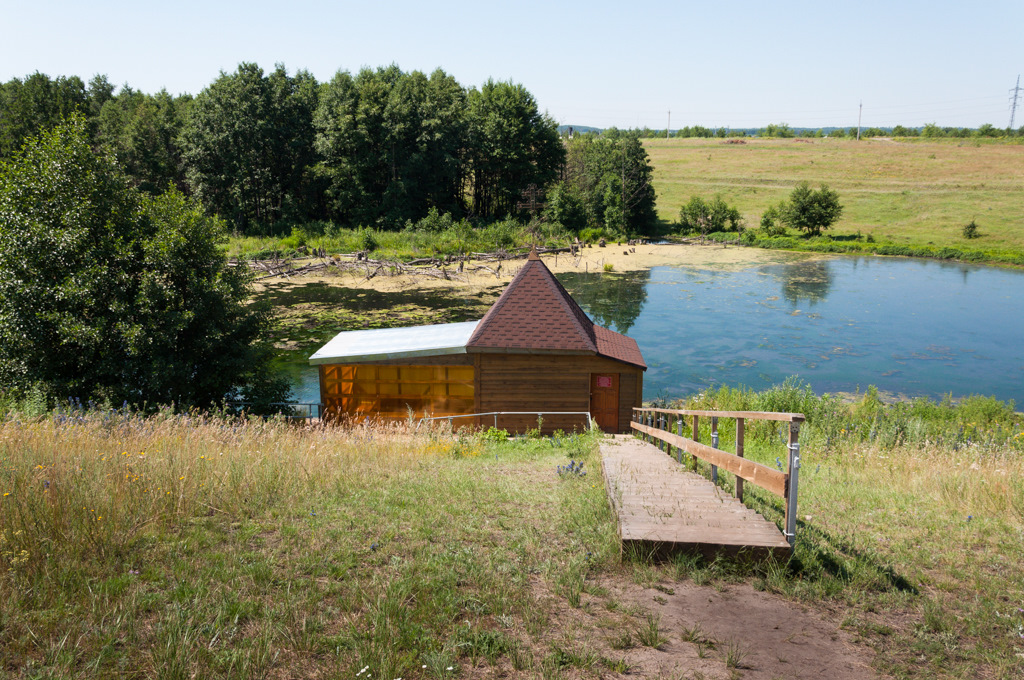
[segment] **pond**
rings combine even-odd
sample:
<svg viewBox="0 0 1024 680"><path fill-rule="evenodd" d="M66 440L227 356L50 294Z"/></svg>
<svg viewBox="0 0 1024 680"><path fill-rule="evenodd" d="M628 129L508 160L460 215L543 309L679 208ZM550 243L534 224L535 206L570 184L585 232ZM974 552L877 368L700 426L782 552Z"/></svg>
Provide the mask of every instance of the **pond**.
<svg viewBox="0 0 1024 680"><path fill-rule="evenodd" d="M818 392L853 393L874 385L882 392L901 397L983 394L1024 404L1024 272L927 260L868 257L814 257L780 252L768 263L749 266L678 265L622 274L561 274L557 277L596 322L637 339L648 365L644 393L646 399L682 397L713 385L745 386L760 390L796 375ZM299 401L319 401L316 370L298 361L288 365Z"/></svg>
<svg viewBox="0 0 1024 680"><path fill-rule="evenodd" d="M710 385L727 384L762 389L795 374L817 392L850 393L875 385L882 391L900 397L983 394L1024 404L1024 272L916 259L857 257L813 258L793 254L773 263L744 268L709 268L698 266L657 267L649 271L603 278L574 275L559 278L597 321L636 338L650 367L645 377L645 398L685 396Z"/></svg>

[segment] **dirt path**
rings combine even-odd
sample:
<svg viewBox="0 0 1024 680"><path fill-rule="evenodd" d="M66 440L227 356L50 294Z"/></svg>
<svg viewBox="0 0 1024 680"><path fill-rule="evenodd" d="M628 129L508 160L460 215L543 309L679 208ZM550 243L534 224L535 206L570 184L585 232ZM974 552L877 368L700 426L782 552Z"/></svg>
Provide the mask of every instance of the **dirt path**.
<svg viewBox="0 0 1024 680"><path fill-rule="evenodd" d="M603 655L628 667L630 675L643 677L752 679L797 678L840 680L858 680L879 677L870 667L875 653L867 646L855 644L851 635L840 629L836 613L795 603L774 594L758 591L748 583L699 585L691 580L659 582L652 579L663 573L651 569L647 583L630 582L620 574L607 575L587 591L591 598L582 598L579 610L560 607L558 629L578 631L575 635L591 646L606 646ZM617 437L613 445L653 448L634 439ZM649 636L653 627L657 627L662 644L653 646ZM612 448L612 456L623 454Z"/></svg>
<svg viewBox="0 0 1024 680"><path fill-rule="evenodd" d="M879 677L869 666L875 654L867 647L853 644L849 635L839 629L837 623L812 610L770 594L757 591L748 585L730 585L720 589L684 583L676 586L671 594L658 590L626 585L619 597L641 603L648 601L648 606L669 633L669 642L660 650L645 649L636 653L635 663L644 673L670 671L677 667L701 669L707 677L730 677L729 653L740 660L736 668L747 680L779 678L826 678L830 680L853 680ZM706 658L700 658L701 645L682 641L680 635L714 642L714 649L705 648Z"/></svg>

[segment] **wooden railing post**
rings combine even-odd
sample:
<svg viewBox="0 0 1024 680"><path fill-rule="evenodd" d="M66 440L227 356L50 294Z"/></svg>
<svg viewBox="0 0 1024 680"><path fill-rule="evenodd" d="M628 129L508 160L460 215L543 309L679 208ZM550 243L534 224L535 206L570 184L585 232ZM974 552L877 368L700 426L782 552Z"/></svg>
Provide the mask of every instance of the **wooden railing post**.
<svg viewBox="0 0 1024 680"><path fill-rule="evenodd" d="M786 527L785 534L791 548L795 546L795 535L797 519L797 498L800 461L798 435L799 437L799 423L790 421L788 447L789 451L788 472L788 479L786 489Z"/></svg>
<svg viewBox="0 0 1024 680"><path fill-rule="evenodd" d="M712 417L712 448L719 449L718 421L718 417ZM712 482L717 485L718 481L718 466L711 464L711 472Z"/></svg>
<svg viewBox="0 0 1024 680"><path fill-rule="evenodd" d="M736 457L744 458L744 418L736 418ZM742 502L743 498L743 488L744 482L743 478L737 476L735 480L735 490L736 498Z"/></svg>

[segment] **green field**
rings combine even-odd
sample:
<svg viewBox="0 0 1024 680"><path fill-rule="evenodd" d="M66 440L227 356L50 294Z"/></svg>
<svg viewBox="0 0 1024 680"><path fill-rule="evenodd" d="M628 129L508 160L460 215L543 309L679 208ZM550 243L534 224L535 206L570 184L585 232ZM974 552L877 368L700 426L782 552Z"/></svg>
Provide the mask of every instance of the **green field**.
<svg viewBox="0 0 1024 680"><path fill-rule="evenodd" d="M1021 209L1024 192L1024 145L997 141L967 140L925 140L761 139L730 140L728 139L649 139L644 142L653 166L659 216L669 222L677 221L680 207L693 195L708 197L718 194L741 211L747 228L757 228L763 210L786 197L798 182L825 183L838 192L845 209L842 217L830 232L834 235L861 233L874 239L902 244L1024 251L1024 220ZM982 237L968 241L962 235L962 227L975 219Z"/></svg>

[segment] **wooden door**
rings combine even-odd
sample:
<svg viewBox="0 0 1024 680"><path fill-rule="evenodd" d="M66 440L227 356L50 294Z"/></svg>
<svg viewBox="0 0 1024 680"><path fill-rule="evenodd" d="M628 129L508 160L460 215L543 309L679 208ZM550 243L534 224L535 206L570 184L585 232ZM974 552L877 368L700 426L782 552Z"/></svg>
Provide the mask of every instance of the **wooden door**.
<svg viewBox="0 0 1024 680"><path fill-rule="evenodd" d="M614 373L610 374L591 374L591 392L590 396L591 414L600 428L606 432L615 433L619 431L618 414L619 390L619 374Z"/></svg>

